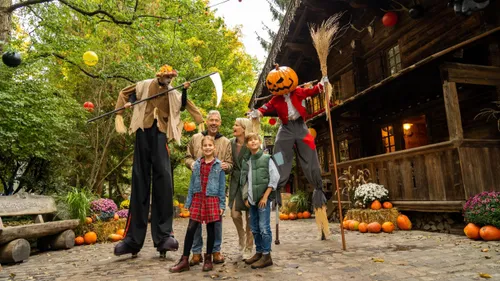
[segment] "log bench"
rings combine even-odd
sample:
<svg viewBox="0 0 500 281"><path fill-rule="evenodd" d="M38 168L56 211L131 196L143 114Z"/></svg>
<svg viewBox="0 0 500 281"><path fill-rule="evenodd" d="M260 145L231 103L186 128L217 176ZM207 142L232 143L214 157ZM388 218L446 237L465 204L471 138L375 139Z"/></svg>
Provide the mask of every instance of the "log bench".
<svg viewBox="0 0 500 281"><path fill-rule="evenodd" d="M25 193L8 196L0 196L0 263L14 263L21 262L29 258L31 250L30 244L26 239L37 238L37 248L42 251L48 250L67 249L74 247L75 232L72 230L79 225L79 220L47 221L45 223L43 215L52 214L57 211L55 200L51 197L38 195L30 195ZM21 216L26 216L28 215L33 216L35 223L31 224L15 226L4 226L2 222L2 217Z"/></svg>

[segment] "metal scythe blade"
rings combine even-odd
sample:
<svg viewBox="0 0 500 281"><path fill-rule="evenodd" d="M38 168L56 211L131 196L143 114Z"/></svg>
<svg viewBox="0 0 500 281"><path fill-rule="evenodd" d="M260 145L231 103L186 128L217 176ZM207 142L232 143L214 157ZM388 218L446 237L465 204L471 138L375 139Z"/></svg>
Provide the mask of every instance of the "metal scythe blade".
<svg viewBox="0 0 500 281"><path fill-rule="evenodd" d="M220 75L218 72L214 73L215 74L210 75L210 77L215 87L217 96L217 100L216 107L218 107L221 101L223 93L223 87Z"/></svg>

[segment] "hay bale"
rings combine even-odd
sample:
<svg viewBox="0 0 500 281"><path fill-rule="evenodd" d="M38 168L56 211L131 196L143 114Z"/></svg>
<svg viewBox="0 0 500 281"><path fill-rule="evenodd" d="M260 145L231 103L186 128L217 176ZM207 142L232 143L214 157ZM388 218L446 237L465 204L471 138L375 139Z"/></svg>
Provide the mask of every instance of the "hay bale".
<svg viewBox="0 0 500 281"><path fill-rule="evenodd" d="M114 234L119 229L125 228L127 219L122 217L121 219L114 221L99 221L90 224L80 225L75 229L75 234L78 236L83 236L86 232L92 231L97 234L97 243L107 242L107 239L110 234Z"/></svg>
<svg viewBox="0 0 500 281"><path fill-rule="evenodd" d="M397 218L400 212L395 207L390 209L382 209L378 210L366 209L351 209L347 211L346 218L348 220L354 220L367 223L376 222L382 224L385 222L392 222L397 228Z"/></svg>

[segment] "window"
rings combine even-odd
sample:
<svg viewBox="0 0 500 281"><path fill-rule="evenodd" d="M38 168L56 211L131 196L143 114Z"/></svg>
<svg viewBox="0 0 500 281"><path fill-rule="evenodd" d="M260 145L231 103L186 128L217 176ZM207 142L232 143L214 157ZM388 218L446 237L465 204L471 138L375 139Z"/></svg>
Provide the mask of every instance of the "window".
<svg viewBox="0 0 500 281"><path fill-rule="evenodd" d="M332 93L331 102L334 103L335 99L336 99L340 100L342 97L342 89L340 80L336 80L331 82L332 88Z"/></svg>
<svg viewBox="0 0 500 281"><path fill-rule="evenodd" d="M384 149L384 153L387 153L396 151L395 142L394 132L393 127L392 125L389 125L381 128L382 142Z"/></svg>
<svg viewBox="0 0 500 281"><path fill-rule="evenodd" d="M423 146L428 144L429 142L427 130L427 124L425 114L420 116L415 116L407 118L402 120L403 128L403 133L405 149L409 149L411 148Z"/></svg>
<svg viewBox="0 0 500 281"><path fill-rule="evenodd" d="M328 170L325 170L325 159L324 148L322 147L318 147L317 149L319 164L320 162L321 172L324 173L328 172Z"/></svg>
<svg viewBox="0 0 500 281"><path fill-rule="evenodd" d="M401 66L401 58L400 54L399 45L395 45L395 46L389 49L387 53L387 56L388 70L391 76L392 75L400 71L402 67Z"/></svg>
<svg viewBox="0 0 500 281"><path fill-rule="evenodd" d="M319 94L312 97L312 109L313 113L317 112L322 109L322 101L323 95L321 94Z"/></svg>
<svg viewBox="0 0 500 281"><path fill-rule="evenodd" d="M349 154L349 144L348 140L344 140L339 142L339 146L340 162L347 161L350 159Z"/></svg>

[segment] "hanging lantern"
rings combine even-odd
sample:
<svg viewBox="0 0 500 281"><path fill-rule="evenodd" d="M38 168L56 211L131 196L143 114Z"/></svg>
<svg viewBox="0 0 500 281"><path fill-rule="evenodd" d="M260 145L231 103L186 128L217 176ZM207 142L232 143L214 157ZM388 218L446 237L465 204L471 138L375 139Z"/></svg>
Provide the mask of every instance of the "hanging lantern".
<svg viewBox="0 0 500 281"><path fill-rule="evenodd" d="M2 56L2 60L4 64L10 67L16 67L20 65L21 63L21 57L20 53L16 52L5 52Z"/></svg>
<svg viewBox="0 0 500 281"><path fill-rule="evenodd" d="M316 130L313 128L309 128L308 130L310 131L308 132L314 137L312 138L316 138L317 134Z"/></svg>
<svg viewBox="0 0 500 281"><path fill-rule="evenodd" d="M89 66L93 66L97 64L98 60L98 57L96 53L92 51L88 51L84 53L83 56L84 63Z"/></svg>
<svg viewBox="0 0 500 281"><path fill-rule="evenodd" d="M196 129L196 124L193 122L188 122L184 123L184 130L188 132L192 131Z"/></svg>
<svg viewBox="0 0 500 281"><path fill-rule="evenodd" d="M273 126L277 123L275 122L277 122L275 118L270 118L269 120L269 124Z"/></svg>
<svg viewBox="0 0 500 281"><path fill-rule="evenodd" d="M94 108L94 106L92 102L88 101L84 103L83 107L89 112L93 112Z"/></svg>
<svg viewBox="0 0 500 281"><path fill-rule="evenodd" d="M383 16L382 21L383 25L387 27L389 27L394 26L397 22L398 21L398 17L396 13L392 12L388 12Z"/></svg>

